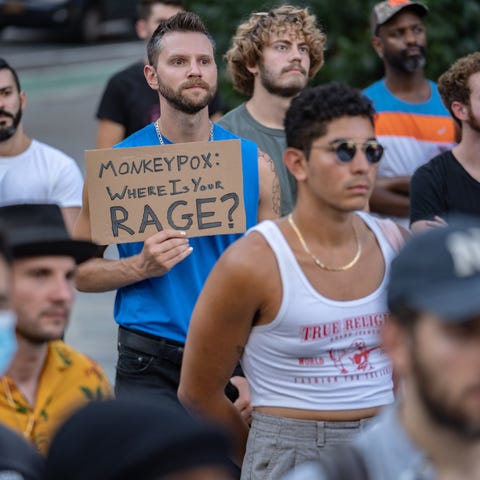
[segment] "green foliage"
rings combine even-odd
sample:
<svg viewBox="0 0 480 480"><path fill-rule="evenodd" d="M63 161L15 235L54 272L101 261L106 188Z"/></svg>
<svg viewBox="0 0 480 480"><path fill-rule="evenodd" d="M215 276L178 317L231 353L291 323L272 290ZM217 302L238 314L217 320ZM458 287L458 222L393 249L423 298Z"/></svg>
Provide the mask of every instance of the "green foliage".
<svg viewBox="0 0 480 480"><path fill-rule="evenodd" d="M345 81L361 89L382 76L382 64L371 47L369 24L370 10L376 0L320 0L281 2L250 0L188 0L187 5L188 9L196 12L202 17L217 42L217 59L219 67L219 88L230 109L244 99L233 90L226 76L223 56L227 50L238 24L255 11L263 11L282 3L290 3L300 6L308 6L317 17L320 25L327 34L327 49L325 53L325 64L312 83L316 84L334 80ZM457 58L480 48L480 30L477 25L480 14L480 0L422 0L431 9L426 21L429 42L427 75L434 80Z"/></svg>

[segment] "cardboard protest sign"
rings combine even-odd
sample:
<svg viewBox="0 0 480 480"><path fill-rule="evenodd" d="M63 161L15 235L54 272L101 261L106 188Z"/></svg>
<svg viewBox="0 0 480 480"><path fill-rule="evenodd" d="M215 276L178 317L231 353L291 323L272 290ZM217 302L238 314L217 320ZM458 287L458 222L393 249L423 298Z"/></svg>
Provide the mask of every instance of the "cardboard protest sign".
<svg viewBox="0 0 480 480"><path fill-rule="evenodd" d="M90 211L90 222L93 241L103 245L141 241L159 231L171 228L186 231L188 237L232 233L243 233L246 229L246 218L244 205L241 148L239 139L211 142L197 142L144 147L91 150L86 150L86 178Z"/></svg>

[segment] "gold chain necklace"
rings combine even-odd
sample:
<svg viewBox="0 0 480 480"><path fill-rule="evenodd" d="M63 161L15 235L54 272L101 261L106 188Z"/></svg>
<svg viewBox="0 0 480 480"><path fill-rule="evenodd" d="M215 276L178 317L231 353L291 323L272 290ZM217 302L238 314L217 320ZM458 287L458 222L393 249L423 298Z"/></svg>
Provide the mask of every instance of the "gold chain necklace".
<svg viewBox="0 0 480 480"><path fill-rule="evenodd" d="M157 119L154 123L155 128L160 145L165 145L162 134L160 130L159 123L159 119ZM213 141L214 137L213 135L214 125L212 121L209 121L210 129L209 137L208 141L210 142Z"/></svg>
<svg viewBox="0 0 480 480"><path fill-rule="evenodd" d="M328 271L344 271L349 269L353 267L358 261L361 255L362 251L362 247L355 229L352 224L355 240L357 245L357 249L356 253L354 257L350 262L345 265L338 267L330 267L326 265L322 262L311 252L306 243L300 231L295 223L293 219L292 214L288 214L288 219L289 223L296 234L304 250L313 260L316 265L321 268Z"/></svg>
<svg viewBox="0 0 480 480"><path fill-rule="evenodd" d="M16 417L15 417L18 425L21 429L21 425L18 419L19 412L17 411L17 407L14 401L7 379L4 377L2 377L2 382L6 398L8 403L15 413ZM28 419L26 428L22 432L25 438L30 440L30 436L34 426L35 420L34 413L28 414Z"/></svg>

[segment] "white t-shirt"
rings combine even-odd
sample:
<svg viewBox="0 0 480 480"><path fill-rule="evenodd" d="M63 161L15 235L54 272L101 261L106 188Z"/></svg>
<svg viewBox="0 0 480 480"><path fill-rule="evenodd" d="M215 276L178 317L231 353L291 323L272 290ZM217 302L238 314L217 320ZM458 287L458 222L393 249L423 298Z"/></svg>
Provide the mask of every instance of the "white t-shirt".
<svg viewBox="0 0 480 480"><path fill-rule="evenodd" d="M55 203L62 207L81 207L82 201L83 178L81 172L74 159L68 156L59 150L48 145L33 139L28 149L19 155L10 157L0 157L0 205L20 203Z"/></svg>

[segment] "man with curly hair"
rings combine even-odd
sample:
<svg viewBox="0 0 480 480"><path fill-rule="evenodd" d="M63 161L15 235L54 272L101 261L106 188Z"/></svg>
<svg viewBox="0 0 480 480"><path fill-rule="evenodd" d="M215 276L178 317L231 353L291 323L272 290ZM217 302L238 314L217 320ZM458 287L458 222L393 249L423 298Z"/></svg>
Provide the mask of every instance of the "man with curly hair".
<svg viewBox="0 0 480 480"><path fill-rule="evenodd" d="M461 130L461 141L451 150L438 155L416 170L411 181L411 203L410 218L412 231L416 231L445 225L453 213L460 213L480 215L480 163L478 157L480 139L480 52L476 52L457 60L438 80L438 88L443 101Z"/></svg>
<svg viewBox="0 0 480 480"><path fill-rule="evenodd" d="M236 439L238 463L243 457L242 480L276 480L300 462L317 458L326 445L344 443L368 424L382 406L393 402L392 373L390 363L380 344L379 333L388 317L385 286L390 263L403 239L401 232L391 221L391 232L399 242L394 248L376 218L364 212L383 151L374 134L374 110L370 101L358 91L344 84L332 83L302 90L292 101L286 114L285 127L287 146L283 159L298 183L298 197L293 213L276 221L261 222L225 251L210 274L193 312L187 339L178 394L181 401L191 410L222 422ZM239 359L251 390L252 420L251 429L222 393L230 372Z"/></svg>
<svg viewBox="0 0 480 480"><path fill-rule="evenodd" d="M283 124L284 117L292 98L300 92L315 75L323 65L326 36L317 26L315 17L305 8L284 5L266 12L254 12L247 21L239 25L226 56L228 73L235 89L250 98L220 119L218 123L225 128L242 137L255 141L261 150L269 154L274 162L280 182L281 198L281 214L286 215L293 209L296 188L295 182L283 163L283 152L285 148L285 134Z"/></svg>

